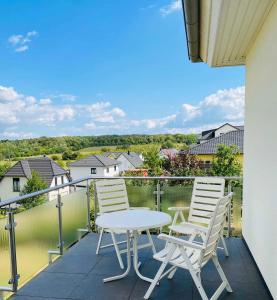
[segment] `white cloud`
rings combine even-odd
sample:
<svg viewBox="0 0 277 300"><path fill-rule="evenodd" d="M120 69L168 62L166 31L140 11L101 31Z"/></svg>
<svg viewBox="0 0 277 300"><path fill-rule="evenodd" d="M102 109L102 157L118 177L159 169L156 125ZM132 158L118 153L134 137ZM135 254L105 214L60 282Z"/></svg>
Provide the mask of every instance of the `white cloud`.
<svg viewBox="0 0 277 300"><path fill-rule="evenodd" d="M144 126L148 129L152 129L159 128L163 127L176 119L176 115L175 114L163 118L151 119L135 120L131 120L130 123L133 126L137 127Z"/></svg>
<svg viewBox="0 0 277 300"><path fill-rule="evenodd" d="M29 49L29 45L33 39L30 39L38 35L38 32L34 31L29 31L31 32L27 32L26 35L19 34L10 36L8 39L8 41L14 49L15 52L24 52L28 50Z"/></svg>
<svg viewBox="0 0 277 300"><path fill-rule="evenodd" d="M52 103L52 100L49 98L42 98L44 99L40 99L39 102L41 105L48 105Z"/></svg>
<svg viewBox="0 0 277 300"><path fill-rule="evenodd" d="M114 108L111 112L116 116L121 117L125 117L126 114L125 113L122 109L115 107L117 108Z"/></svg>
<svg viewBox="0 0 277 300"><path fill-rule="evenodd" d="M163 17L164 17L175 12L183 10L182 9L182 5L181 0L174 0L169 4L160 8L160 12Z"/></svg>
<svg viewBox="0 0 277 300"><path fill-rule="evenodd" d="M75 99L79 98L75 95L66 93L60 93L58 94L54 94L49 96L50 98L57 99L61 100L65 102L73 102L77 100Z"/></svg>
<svg viewBox="0 0 277 300"><path fill-rule="evenodd" d="M91 123L86 123L85 126L86 128L92 130L92 129L96 129L96 124L93 122L89 122Z"/></svg>
<svg viewBox="0 0 277 300"><path fill-rule="evenodd" d="M33 138L34 136L34 134L30 132L14 131L10 131L8 130L1 133L0 134L1 137L5 139L24 139Z"/></svg>

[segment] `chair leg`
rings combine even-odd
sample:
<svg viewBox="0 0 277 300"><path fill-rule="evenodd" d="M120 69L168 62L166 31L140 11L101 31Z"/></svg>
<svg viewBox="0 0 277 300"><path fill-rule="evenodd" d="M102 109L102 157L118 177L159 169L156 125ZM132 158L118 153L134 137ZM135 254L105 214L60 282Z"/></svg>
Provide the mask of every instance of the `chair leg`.
<svg viewBox="0 0 277 300"><path fill-rule="evenodd" d="M202 299L205 300L209 300L209 298L208 298L206 293L202 285L201 280L200 273L196 273L194 270L190 269L189 270L189 271L196 286L200 294Z"/></svg>
<svg viewBox="0 0 277 300"><path fill-rule="evenodd" d="M152 238L149 230L146 231L148 238L149 242L151 245L153 254L156 254L156 249Z"/></svg>
<svg viewBox="0 0 277 300"><path fill-rule="evenodd" d="M229 255L228 249L223 235L221 235L220 239L221 237L221 242L222 242L225 254L226 257L230 256Z"/></svg>
<svg viewBox="0 0 277 300"><path fill-rule="evenodd" d="M105 229L101 228L100 235L98 241L96 252L96 255L100 254L99 253L100 248L102 240L104 230Z"/></svg>
<svg viewBox="0 0 277 300"><path fill-rule="evenodd" d="M119 249L115 236L115 235L112 231L111 234L114 246L116 253L119 263L121 269L124 269L124 265L122 259Z"/></svg>
<svg viewBox="0 0 277 300"><path fill-rule="evenodd" d="M164 261L166 262L163 262L158 271L150 286L147 291L145 295L144 294L144 299L149 299L149 298L155 287L159 281L160 278L162 274L168 263L168 261Z"/></svg>
<svg viewBox="0 0 277 300"><path fill-rule="evenodd" d="M226 289L228 292L232 292L232 289L226 277L226 276L219 263L217 256L213 256L212 259L213 262L218 272L221 279L226 285Z"/></svg>
<svg viewBox="0 0 277 300"><path fill-rule="evenodd" d="M168 276L168 279L173 279L174 276L177 270L177 267L171 271Z"/></svg>

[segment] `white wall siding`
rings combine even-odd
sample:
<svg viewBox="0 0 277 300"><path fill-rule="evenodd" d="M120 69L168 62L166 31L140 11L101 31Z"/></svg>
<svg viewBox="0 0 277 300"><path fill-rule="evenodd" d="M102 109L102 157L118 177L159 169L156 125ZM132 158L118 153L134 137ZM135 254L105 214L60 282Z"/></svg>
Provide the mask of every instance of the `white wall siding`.
<svg viewBox="0 0 277 300"><path fill-rule="evenodd" d="M244 179L243 230L243 235L268 286L274 299L277 299L277 236L276 231L277 209L277 195L276 191L277 175L277 140L276 136L277 120L277 88L276 79L277 61L276 57L277 51L277 4L276 1L269 15L251 49L247 56L246 63L246 98L245 121L245 146Z"/></svg>
<svg viewBox="0 0 277 300"><path fill-rule="evenodd" d="M84 177L91 176L96 177L100 176L104 177L111 177L119 175L119 169L117 165L116 170L114 170L114 166L106 167L97 167L96 170L96 174L91 174L91 167L72 167L74 166L70 167L70 174L73 180L75 180ZM107 172L107 168L109 168L109 172Z"/></svg>
<svg viewBox="0 0 277 300"><path fill-rule="evenodd" d="M218 137L223 134L228 133L228 132L238 130L236 129L232 126L228 125L230 124L225 124L225 125L215 131L215 137Z"/></svg>
<svg viewBox="0 0 277 300"><path fill-rule="evenodd" d="M0 199L1 201L6 200L13 197L19 196L20 193L18 192L13 192L13 181L13 177L5 177L1 180L0 185ZM27 181L27 178L25 177L17 177L15 176L14 178L20 178L20 190L22 190Z"/></svg>
<svg viewBox="0 0 277 300"><path fill-rule="evenodd" d="M60 191L61 196L63 196L69 194L70 188L69 186L68 186L61 189L49 192L48 197L49 201L51 201L57 199L58 194ZM57 178L57 185L61 185L62 183L62 176L56 176L55 176L52 181L50 187L55 187L55 182L56 184L55 177ZM69 182L68 177L65 175L63 175L64 180L64 184Z"/></svg>
<svg viewBox="0 0 277 300"><path fill-rule="evenodd" d="M121 155L120 155L117 160L118 161L120 162L119 166L117 167L119 167L119 171L122 172L127 170L134 169L134 167L125 156Z"/></svg>

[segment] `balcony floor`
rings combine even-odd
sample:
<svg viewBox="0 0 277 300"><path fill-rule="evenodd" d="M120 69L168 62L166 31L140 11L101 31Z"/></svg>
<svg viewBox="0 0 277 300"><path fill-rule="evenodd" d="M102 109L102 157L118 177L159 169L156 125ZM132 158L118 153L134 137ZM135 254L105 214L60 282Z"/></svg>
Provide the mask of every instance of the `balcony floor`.
<svg viewBox="0 0 277 300"><path fill-rule="evenodd" d="M98 235L92 233L83 238L80 242L76 244L61 257L34 278L19 290L17 294L12 297L13 300L38 300L61 299L106 300L143 299L143 296L147 289L149 284L139 279L133 271L124 279L108 283L103 283L101 279L121 273L115 254L111 248L103 250L101 254L96 257L95 252ZM238 238L231 238L226 241L229 248L230 254L230 258L225 258L222 251L219 250L219 260L234 291L231 295L224 291L219 299L260 299L264 300L268 299L272 299L268 293L258 272L242 240ZM178 270L173 280L163 279L159 287L154 290L151 299L201 299L194 285L188 272L184 270ZM203 285L207 292L210 297L219 284L219 279L212 264L208 263L203 270L202 275ZM144 276L153 277L157 271L159 263L153 260L150 248L140 251L140 261L142 261L141 272ZM162 248L164 244L154 236L154 240L158 250ZM140 238L144 239L145 235Z"/></svg>

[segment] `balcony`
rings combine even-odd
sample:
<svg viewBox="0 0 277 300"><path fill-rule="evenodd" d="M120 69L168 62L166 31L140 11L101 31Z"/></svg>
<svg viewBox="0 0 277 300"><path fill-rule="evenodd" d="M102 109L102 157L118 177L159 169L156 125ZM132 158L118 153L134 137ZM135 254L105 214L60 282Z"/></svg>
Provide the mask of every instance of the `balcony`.
<svg viewBox="0 0 277 300"><path fill-rule="evenodd" d="M94 227L97 208L92 182L89 177L69 183L71 193L67 195L59 195L57 199L23 211L17 208L14 212L14 203L20 204L22 199L49 193L50 191L62 189L65 185L60 186L30 195L23 196L1 203L1 208L6 210L7 217L0 219L0 288L3 298L9 297L20 300L31 299L142 299L149 284L139 279L133 273L124 279L110 283L102 283L103 278L121 273L113 248L105 248L99 255L95 254L98 235ZM223 294L220 299L271 299L264 284L263 280L241 237L241 224L242 188L240 182L237 178L226 178L227 183L226 190L231 190L235 192L226 230L227 242L231 255L227 259L219 249L219 258L223 268L234 290L234 294ZM187 206L190 202L193 178L184 177L174 178L128 178L126 180L128 195L131 206L147 206L154 210L168 212L168 206ZM182 270L177 272L173 280L163 280L160 285L153 293L152 299L201 299L188 273ZM142 274L152 278L160 265L152 259L152 254L150 250L140 250L139 257L142 264L140 269ZM204 268L203 281L208 294L212 294L220 279L214 276L213 265L209 264ZM153 230L153 237L158 250L163 248L164 242L158 239ZM141 239L147 238L142 234Z"/></svg>

